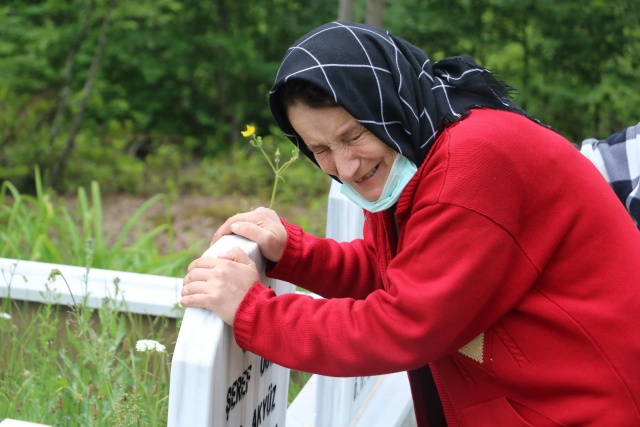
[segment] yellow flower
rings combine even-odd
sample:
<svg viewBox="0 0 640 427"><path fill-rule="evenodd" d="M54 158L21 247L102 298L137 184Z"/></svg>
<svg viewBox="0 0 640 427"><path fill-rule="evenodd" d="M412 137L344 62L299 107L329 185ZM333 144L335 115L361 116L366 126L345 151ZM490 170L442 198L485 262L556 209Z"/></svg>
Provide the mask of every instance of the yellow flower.
<svg viewBox="0 0 640 427"><path fill-rule="evenodd" d="M245 131L241 131L242 136L244 137L248 137L252 136L255 132L255 127L248 124Z"/></svg>

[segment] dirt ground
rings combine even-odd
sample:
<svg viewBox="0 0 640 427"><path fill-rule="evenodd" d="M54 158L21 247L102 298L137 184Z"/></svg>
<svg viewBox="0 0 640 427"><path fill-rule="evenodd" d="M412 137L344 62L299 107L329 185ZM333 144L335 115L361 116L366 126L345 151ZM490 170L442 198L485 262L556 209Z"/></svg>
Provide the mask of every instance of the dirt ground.
<svg viewBox="0 0 640 427"><path fill-rule="evenodd" d="M141 217L142 224L137 223L136 228L146 231L157 225L164 223L168 218L175 231L175 238L173 250L179 251L193 246L194 241L201 240L209 241L216 230L228 216L241 211L245 203L241 200L214 200L210 197L187 195L170 204L168 211L164 203L159 201L152 205ZM129 195L105 195L102 200L103 220L103 230L106 238L113 239L120 233L127 222L149 198ZM167 244L167 238L160 238L160 244ZM74 204L74 199L67 202ZM235 213L232 207L236 206Z"/></svg>
<svg viewBox="0 0 640 427"><path fill-rule="evenodd" d="M229 217L237 213L251 210L261 205L260 201L242 197L228 196L221 198L216 198L200 195L182 195L169 206L168 212L169 218L175 231L175 237L173 249L164 248L160 249L164 253L168 250L178 251L193 247L195 242L202 242L204 251L207 247L216 229ZM102 199L103 221L104 235L112 241L119 234L126 223L134 214L149 198L129 195L104 195ZM165 222L167 218L167 211L163 202L157 202L149 208L141 218L142 224L135 225L145 231L149 230L154 226ZM278 209L278 214L294 222L300 218L309 218L319 215L309 211L303 206L294 206L282 210ZM68 199L67 204L70 209L75 209L75 199ZM157 241L161 245L168 245L168 238L164 236ZM324 221L324 218L319 218L315 221ZM136 237L131 235L131 239Z"/></svg>

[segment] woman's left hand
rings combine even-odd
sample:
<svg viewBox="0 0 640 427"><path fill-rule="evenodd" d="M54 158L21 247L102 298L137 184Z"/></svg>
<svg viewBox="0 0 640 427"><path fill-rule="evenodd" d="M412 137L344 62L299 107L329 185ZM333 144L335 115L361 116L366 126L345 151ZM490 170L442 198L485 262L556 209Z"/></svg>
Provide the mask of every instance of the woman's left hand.
<svg viewBox="0 0 640 427"><path fill-rule="evenodd" d="M242 300L248 291L259 279L259 275L256 265L241 249L236 247L227 253L214 258L210 257L203 257L195 260L188 266L188 272L183 281L181 304L184 307L201 307L212 311L226 323L232 325L237 310Z"/></svg>

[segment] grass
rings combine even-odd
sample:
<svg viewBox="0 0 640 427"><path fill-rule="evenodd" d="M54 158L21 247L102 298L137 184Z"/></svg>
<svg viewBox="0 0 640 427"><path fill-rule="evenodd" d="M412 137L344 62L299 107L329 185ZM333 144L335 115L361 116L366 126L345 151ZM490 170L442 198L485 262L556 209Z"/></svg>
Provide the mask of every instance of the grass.
<svg viewBox="0 0 640 427"><path fill-rule="evenodd" d="M102 206L99 185L93 181L89 195L83 187L78 190L76 212L70 212L43 189L38 171L36 170L36 196L21 194L15 186L8 181L3 182L0 189L0 257L82 266L89 265L93 268L102 268L121 271L140 272L170 276L179 276L183 274L186 265L198 255L199 248L206 247L204 240L194 242L192 249L176 252L170 250L174 234L170 219L168 199L163 195L153 196L143 203L129 218L113 241L107 238L103 230ZM166 220L148 230L140 226L140 218L153 207L162 206L166 212ZM167 253L163 254L154 242L160 235L167 236L169 241ZM87 245L91 246L91 251L86 250Z"/></svg>
<svg viewBox="0 0 640 427"><path fill-rule="evenodd" d="M145 426L166 425L171 348L177 337L179 324L174 319L138 315L125 312L112 300L105 301L100 309L88 308L84 301L76 301L73 307L60 306L51 288L53 282L65 278L52 272L43 295L46 303L36 304L13 300L10 294L11 272L3 272L2 278L9 288L9 296L0 300L0 385L0 419L11 418L57 426ZM145 231L138 224L142 215L154 205L167 203L163 196L151 197L133 214L113 241L109 241L102 230L102 208L99 186L93 182L89 196L82 187L78 192L76 212L70 212L44 191L36 170L36 196L23 195L9 182L4 182L0 188L0 257L30 260L109 269L161 274L175 277L195 255L186 251L162 255L153 243L156 236L171 234L172 230L168 221ZM135 346L137 340L145 338L167 343L168 352L137 352Z"/></svg>
<svg viewBox="0 0 640 427"><path fill-rule="evenodd" d="M76 301L74 308L58 305L56 296L50 290L53 281L65 279L53 273L48 279L44 303L36 304L14 300L9 296L0 300L0 366L0 419L11 418L57 426L147 426L166 425L168 405L168 391L170 372L170 351L136 351L136 342L143 337L166 343L175 343L178 331L178 323L172 319L139 315L123 312L122 307L117 305L117 295L98 309L89 309L83 301ZM5 280L11 281L11 276L4 275Z"/></svg>
<svg viewBox="0 0 640 427"><path fill-rule="evenodd" d="M37 304L12 299L10 293L11 273L3 271L0 280L6 280L10 295L0 301L0 419L9 418L58 426L149 426L166 425L167 421L170 363L181 320L125 313L115 297L98 309L88 308L84 301L77 301L73 307L61 306L51 289L54 281L65 281L64 277L54 271L49 278L43 296L46 302ZM168 199L161 195L151 197L132 215L115 238L108 238L103 231L102 205L99 185L93 182L89 193L79 188L75 211L70 211L44 190L36 170L36 195L23 195L7 180L0 187L0 257L47 262L97 268L179 277L183 274L189 262L201 253L201 248L208 246L208 241L194 242L194 249L175 252L161 253L154 241L161 236L171 242L174 233L168 213L165 222L150 226L139 220L151 207L168 209ZM292 370L289 391L290 403L311 375ZM137 352L135 343L142 339L154 340L166 345L165 351Z"/></svg>

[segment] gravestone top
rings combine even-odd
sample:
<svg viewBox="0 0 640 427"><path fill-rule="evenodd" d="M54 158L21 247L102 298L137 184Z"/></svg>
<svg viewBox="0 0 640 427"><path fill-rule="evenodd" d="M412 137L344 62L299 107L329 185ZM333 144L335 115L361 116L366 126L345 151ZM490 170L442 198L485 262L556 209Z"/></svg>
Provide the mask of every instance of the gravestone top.
<svg viewBox="0 0 640 427"><path fill-rule="evenodd" d="M185 312L172 360L170 384L168 427L189 427L285 427L288 395L289 370L256 355L241 349L235 342L232 329L211 311L198 308L188 308ZM202 255L215 257L239 246L256 264L260 272L264 269L264 259L255 243L238 236L230 235L222 238ZM262 275L261 282L279 294L293 291L293 286L285 282L269 279Z"/></svg>

